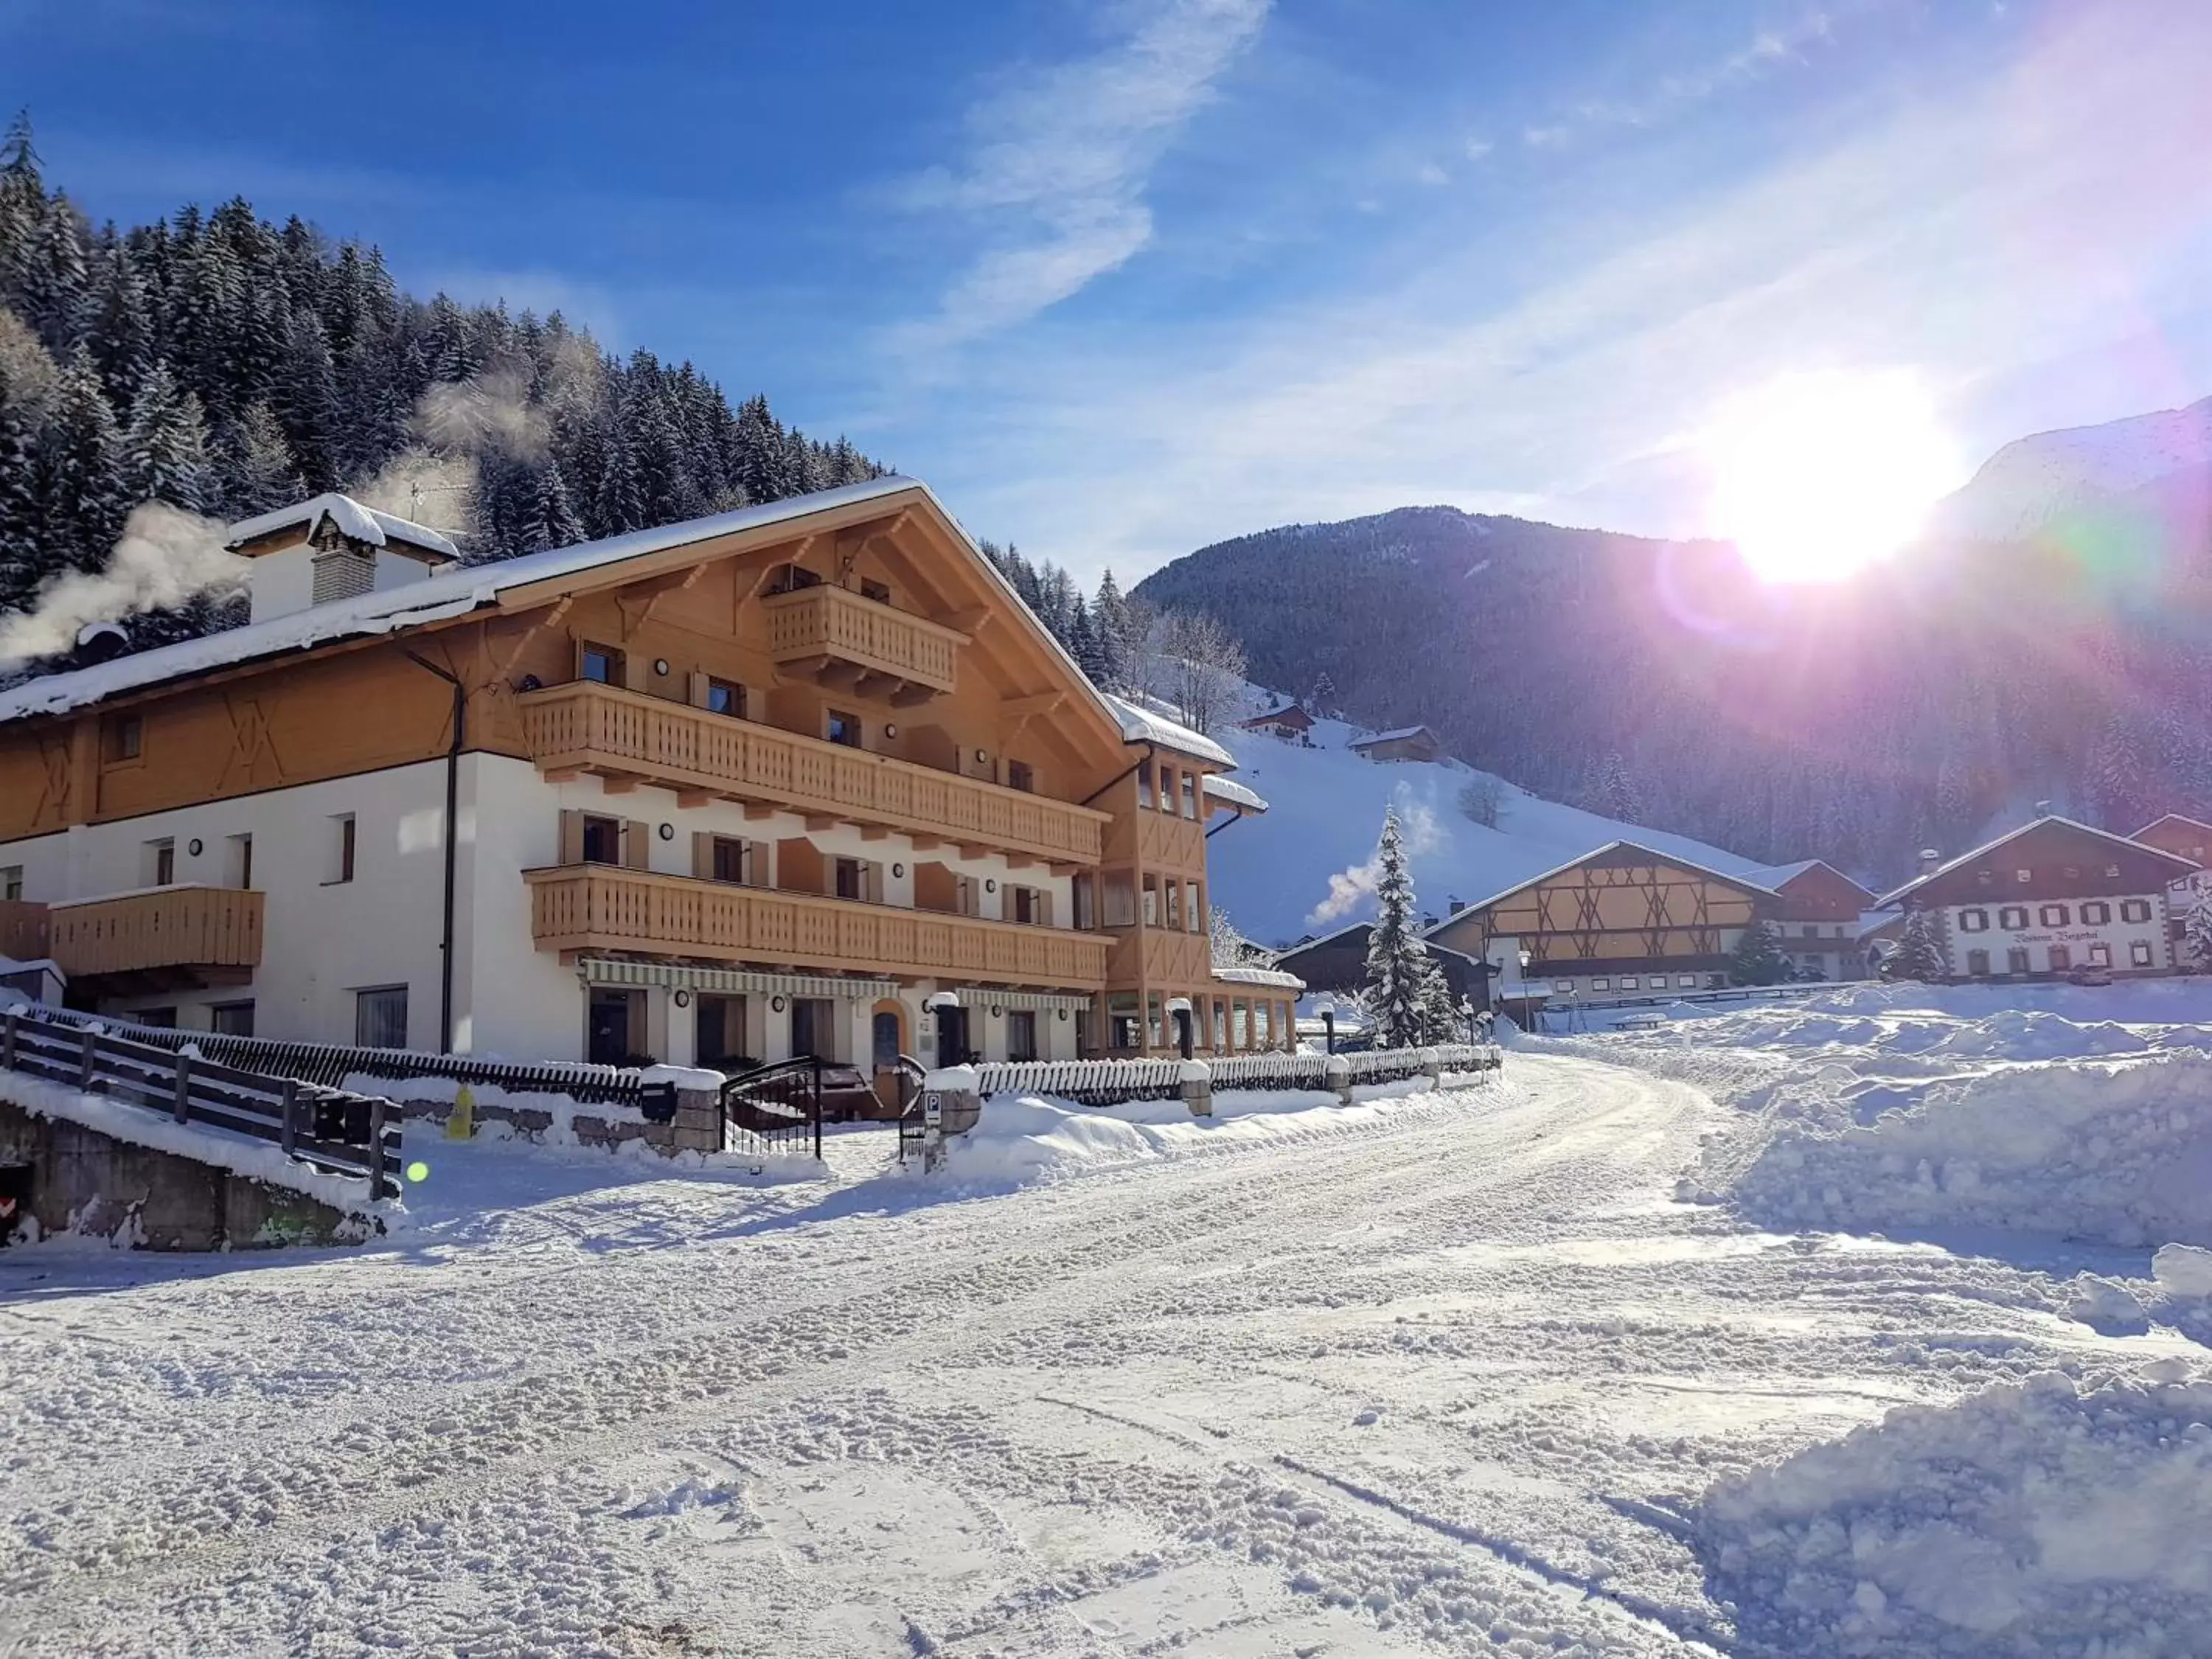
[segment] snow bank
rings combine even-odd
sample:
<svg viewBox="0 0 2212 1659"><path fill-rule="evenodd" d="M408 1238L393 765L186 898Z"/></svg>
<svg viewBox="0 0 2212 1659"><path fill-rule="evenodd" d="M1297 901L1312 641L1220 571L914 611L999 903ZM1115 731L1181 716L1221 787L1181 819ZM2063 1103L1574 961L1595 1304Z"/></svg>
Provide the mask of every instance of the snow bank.
<svg viewBox="0 0 2212 1659"><path fill-rule="evenodd" d="M1923 1094L1867 1124L1785 1121L1731 1183L1738 1208L1769 1225L1812 1224L1850 1231L1980 1224L2135 1247L2177 1241L2212 1245L2212 1060L2173 1056L2130 1063L2069 1062L2009 1068L1929 1086Z"/></svg>
<svg viewBox="0 0 2212 1659"><path fill-rule="evenodd" d="M1692 1540L1715 1598L1732 1607L1744 1652L1800 1659L1987 1659L2029 1654L2103 1659L2182 1659L2205 1652L2212 1611L2212 1382L2190 1379L2178 1361L2161 1361L2135 1380L2083 1389L2057 1373L1996 1386L1945 1408L1911 1407L1777 1466L1721 1482L1706 1493L1692 1522Z"/></svg>
<svg viewBox="0 0 2212 1659"><path fill-rule="evenodd" d="M1042 1182L1205 1152L1327 1136L1373 1125L1401 1107L1404 1098L1431 1090L1427 1079L1355 1087L1353 1105L1343 1106L1329 1091L1237 1091L1216 1094L1212 1117L1194 1119L1180 1098L1093 1108L1036 1094L998 1095L987 1099L975 1130L949 1140L947 1166L955 1182L990 1187Z"/></svg>
<svg viewBox="0 0 2212 1659"><path fill-rule="evenodd" d="M0 1096L36 1116L68 1121L126 1143L179 1156L245 1177L303 1194L349 1215L396 1217L397 1205L373 1200L368 1182L329 1173L287 1157L277 1146L201 1123L180 1124L167 1115L11 1071L0 1077Z"/></svg>

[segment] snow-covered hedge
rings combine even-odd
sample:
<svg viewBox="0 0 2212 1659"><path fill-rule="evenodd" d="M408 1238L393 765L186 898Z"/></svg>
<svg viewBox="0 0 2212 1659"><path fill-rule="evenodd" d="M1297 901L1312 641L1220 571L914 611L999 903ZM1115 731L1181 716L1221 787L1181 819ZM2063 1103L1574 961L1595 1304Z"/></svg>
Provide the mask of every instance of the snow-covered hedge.
<svg viewBox="0 0 2212 1659"><path fill-rule="evenodd" d="M1813 1447L1778 1466L1721 1482L1706 1494L1693 1522L1693 1540L1715 1596L1734 1611L1741 1652L1778 1659L1984 1659L2027 1654L2122 1659L2185 1659L2208 1652L2212 1609L2212 1385L2168 1358L2139 1377L2084 1389L2057 1373L1994 1387L1948 1407L1905 1407L1838 1442Z"/></svg>
<svg viewBox="0 0 2212 1659"><path fill-rule="evenodd" d="M2136 1247L2174 1241L2212 1245L2212 1059L2177 1055L2133 1063L2075 1062L2019 1066L1928 1086L1923 1095L1868 1123L1785 1121L1732 1183L1732 1199L1746 1214L1773 1225L1807 1224L1856 1231L1976 1224Z"/></svg>

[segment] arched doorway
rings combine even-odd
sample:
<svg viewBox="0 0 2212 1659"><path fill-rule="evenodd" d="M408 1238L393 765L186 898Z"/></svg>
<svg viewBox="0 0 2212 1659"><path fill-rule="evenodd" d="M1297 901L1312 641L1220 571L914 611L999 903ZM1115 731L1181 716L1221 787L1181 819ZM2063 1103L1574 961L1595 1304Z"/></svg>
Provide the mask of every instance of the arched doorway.
<svg viewBox="0 0 2212 1659"><path fill-rule="evenodd" d="M896 1066L901 1054L911 1052L908 1028L908 1010L897 999L882 999L874 1005L871 1023L871 1054L874 1090L885 1111L895 1113L900 1105L900 1085Z"/></svg>

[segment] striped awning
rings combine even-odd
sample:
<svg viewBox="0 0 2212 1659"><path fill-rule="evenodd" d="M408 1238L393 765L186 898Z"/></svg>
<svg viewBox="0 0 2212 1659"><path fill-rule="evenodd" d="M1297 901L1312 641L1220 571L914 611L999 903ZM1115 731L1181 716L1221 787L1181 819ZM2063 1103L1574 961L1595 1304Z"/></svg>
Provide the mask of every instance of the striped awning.
<svg viewBox="0 0 2212 1659"><path fill-rule="evenodd" d="M872 1001L897 996L902 987L891 980L775 973L708 966L612 959L584 958L577 963L580 977L589 986L680 988L707 994L776 995Z"/></svg>
<svg viewBox="0 0 2212 1659"><path fill-rule="evenodd" d="M963 1008L994 1007L1043 1012L1082 1012L1091 1006L1091 1000L1087 996L991 988L962 987L956 990Z"/></svg>

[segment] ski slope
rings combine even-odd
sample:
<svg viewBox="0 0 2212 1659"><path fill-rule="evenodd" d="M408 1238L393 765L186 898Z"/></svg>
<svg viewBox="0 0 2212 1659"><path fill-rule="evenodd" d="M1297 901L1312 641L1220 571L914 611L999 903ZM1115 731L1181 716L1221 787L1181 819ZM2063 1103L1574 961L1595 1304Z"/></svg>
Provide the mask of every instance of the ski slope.
<svg viewBox="0 0 2212 1659"><path fill-rule="evenodd" d="M1425 910L1443 918L1452 899L1476 902L1615 840L1628 840L1728 874L1751 874L1759 861L1689 838L1623 823L1536 796L1500 781L1500 813L1494 830L1471 822L1457 803L1468 783L1488 776L1461 763L1370 763L1346 746L1368 731L1335 720L1316 722L1310 750L1235 727L1233 721L1279 705L1283 700L1249 687L1237 713L1212 733L1239 762L1237 777L1269 801L1269 813L1218 829L1208 850L1212 901L1249 938L1275 946L1372 917L1375 846L1386 808L1395 805L1404 826L1419 898Z"/></svg>

